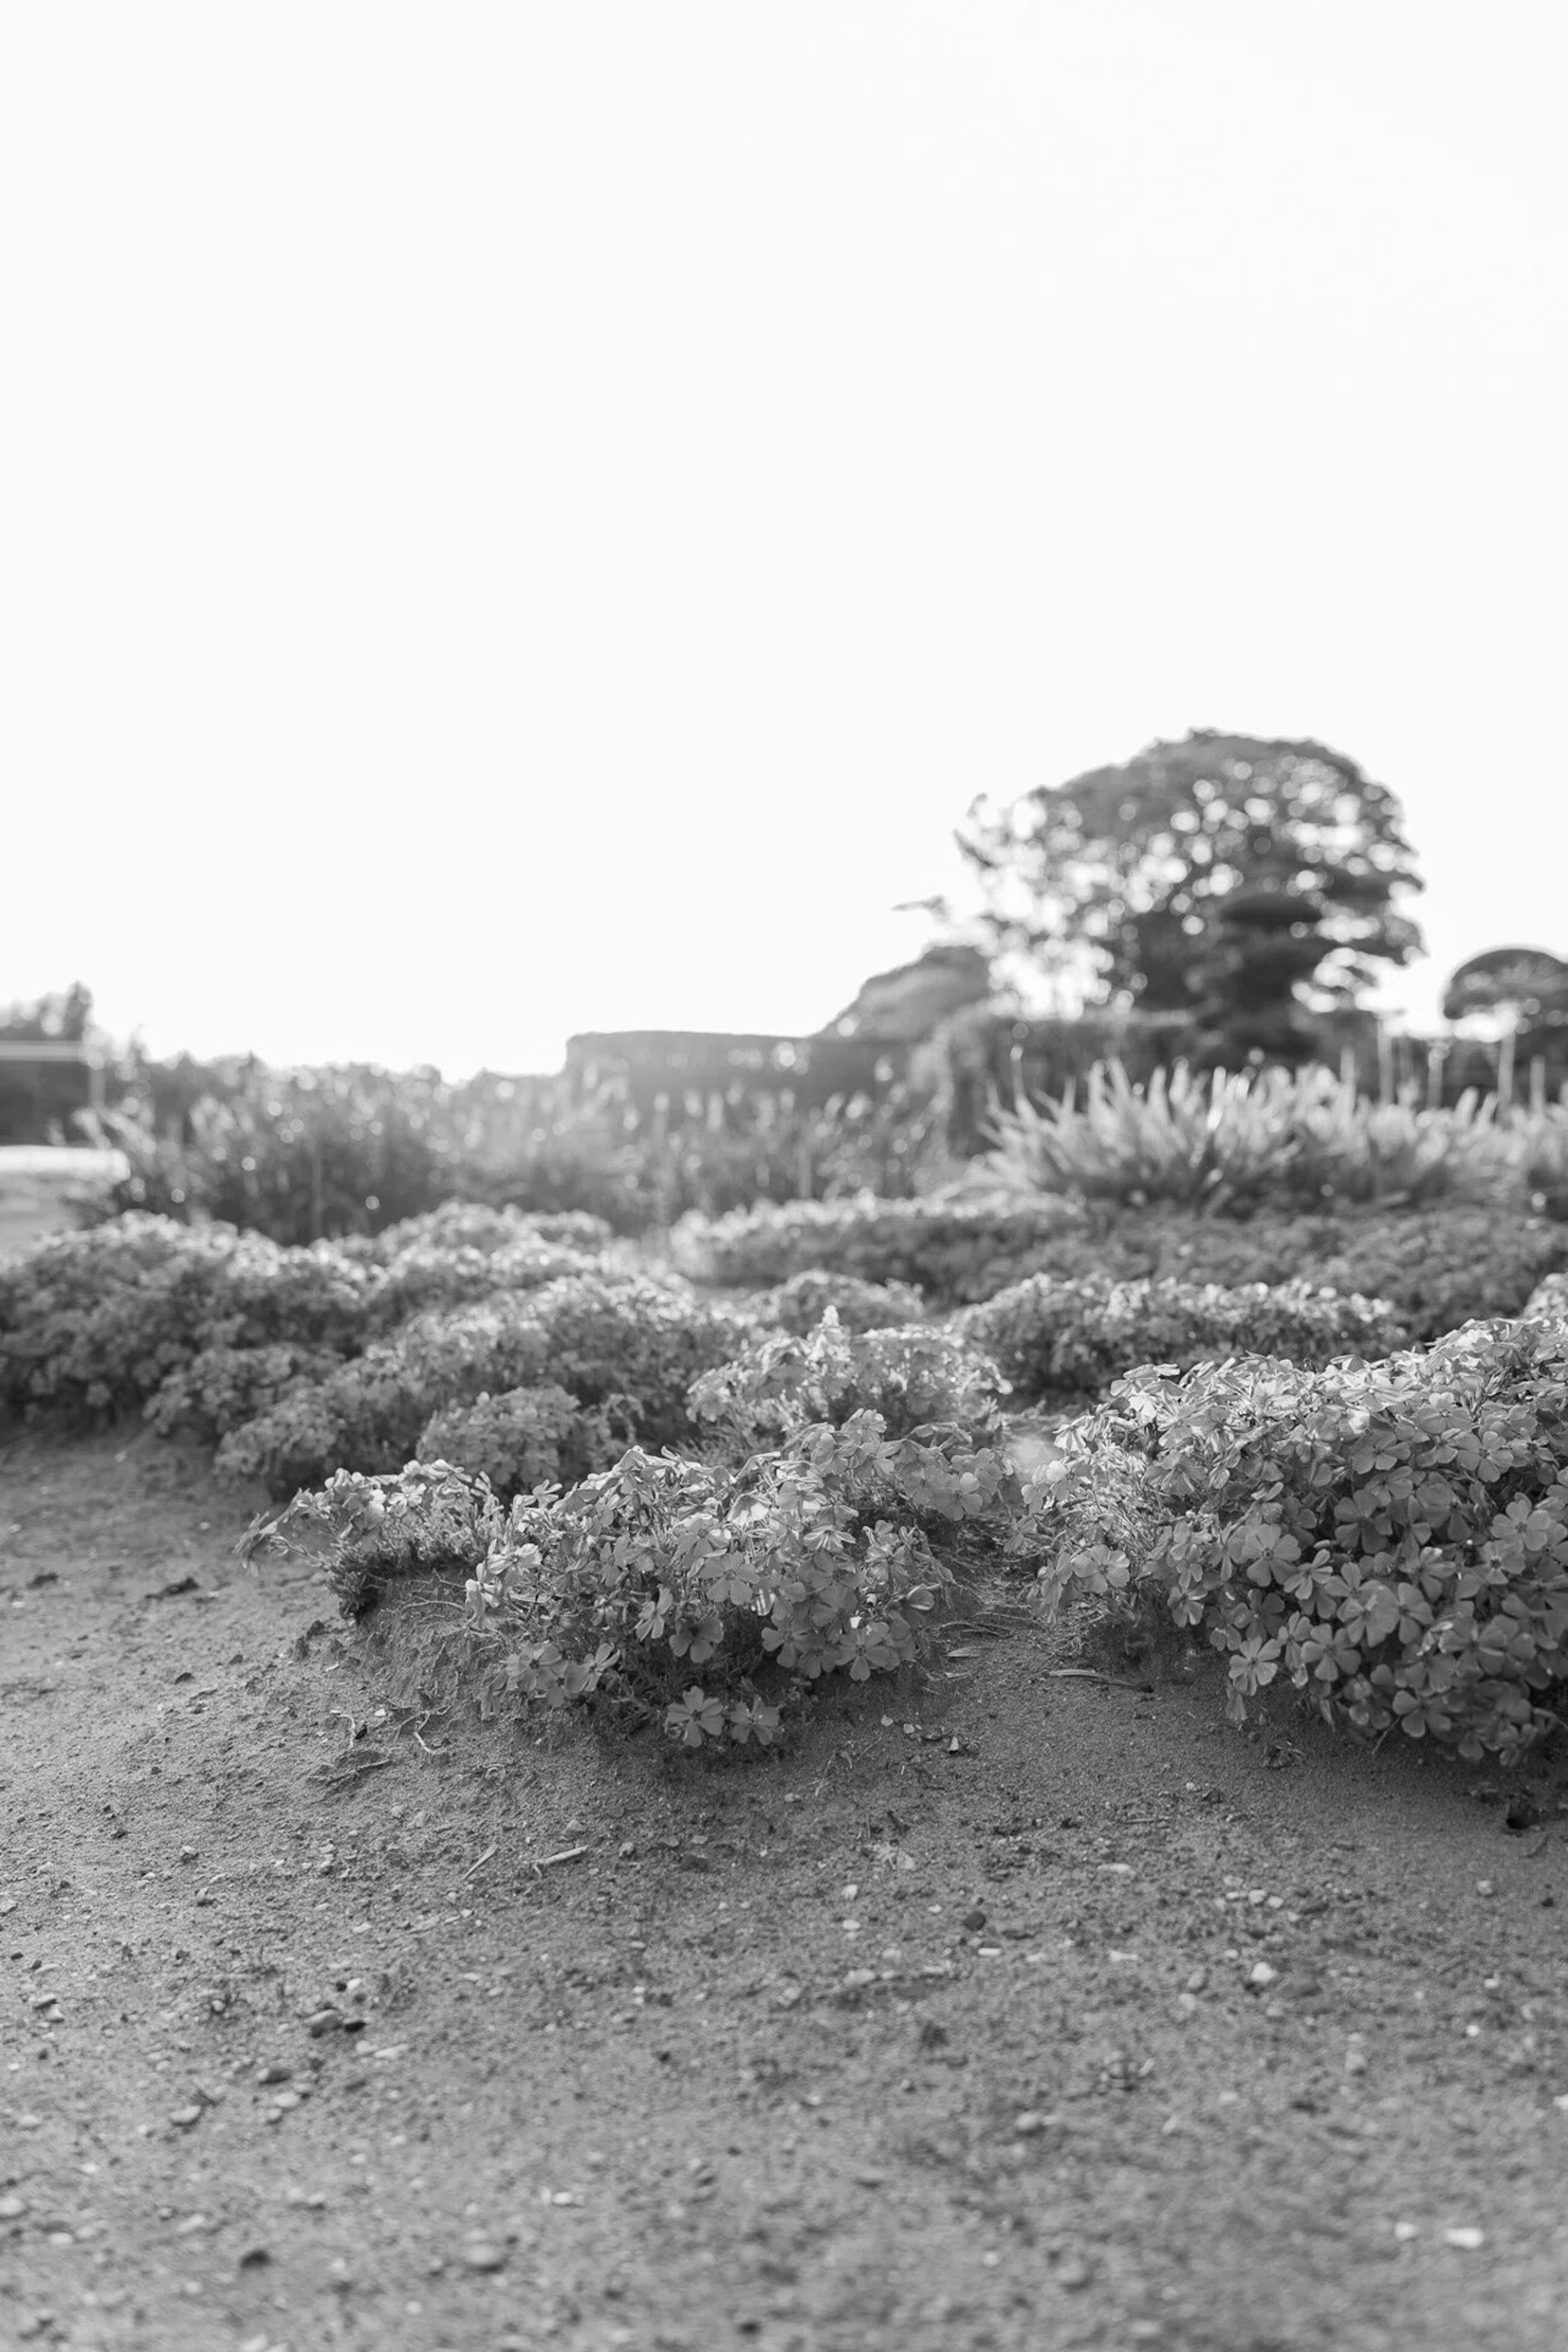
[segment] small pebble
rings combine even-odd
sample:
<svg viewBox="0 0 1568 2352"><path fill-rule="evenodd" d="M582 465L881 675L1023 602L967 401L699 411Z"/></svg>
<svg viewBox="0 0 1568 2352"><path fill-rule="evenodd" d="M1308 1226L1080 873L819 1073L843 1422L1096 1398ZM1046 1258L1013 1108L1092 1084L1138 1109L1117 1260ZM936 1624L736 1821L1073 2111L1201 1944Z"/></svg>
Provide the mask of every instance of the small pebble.
<svg viewBox="0 0 1568 2352"><path fill-rule="evenodd" d="M964 1913L961 1920L961 1926L968 1932L978 1932L984 1928L987 1920L987 1914L984 1909L976 1906Z"/></svg>
<svg viewBox="0 0 1568 2352"><path fill-rule="evenodd" d="M0 2221L10 2221L22 2218L27 2210L26 2200L16 2195L0 2196Z"/></svg>
<svg viewBox="0 0 1568 2352"><path fill-rule="evenodd" d="M1485 2244L1484 2231L1479 2228L1472 2226L1460 2226L1446 2229L1443 2233L1444 2242L1449 2246L1462 2251L1477 2251Z"/></svg>
<svg viewBox="0 0 1568 2352"><path fill-rule="evenodd" d="M463 2251L462 2259L467 2268L477 2272L487 2273L498 2271L504 2266L506 2260L505 2250L487 2242L479 2241L466 2246Z"/></svg>

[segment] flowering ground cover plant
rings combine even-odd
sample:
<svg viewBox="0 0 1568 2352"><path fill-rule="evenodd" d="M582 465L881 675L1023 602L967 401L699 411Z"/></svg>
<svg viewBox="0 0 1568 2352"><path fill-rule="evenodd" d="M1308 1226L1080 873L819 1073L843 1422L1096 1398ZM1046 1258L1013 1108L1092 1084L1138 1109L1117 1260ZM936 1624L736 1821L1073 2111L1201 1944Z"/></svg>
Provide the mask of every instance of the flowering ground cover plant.
<svg viewBox="0 0 1568 2352"><path fill-rule="evenodd" d="M512 1388L494 1396L484 1391L470 1403L447 1404L433 1415L416 1441L416 1458L425 1463L443 1462L481 1475L505 1502L542 1484L570 1486L610 1465L632 1444L632 1420L613 1400L588 1409L556 1383Z"/></svg>
<svg viewBox="0 0 1568 2352"><path fill-rule="evenodd" d="M856 1681L917 1664L928 1650L930 1620L952 1579L918 1519L925 1516L952 1528L1017 1505L1018 1488L1004 1458L966 1448L953 1431L893 1442L875 1414L861 1412L840 1428L816 1425L736 1466L629 1449L616 1465L564 1491L543 1486L504 1510L486 1481L443 1463L416 1464L390 1477L342 1473L252 1524L243 1549L289 1550L325 1538L330 1578L347 1614L361 1612L393 1579L437 1566L467 1570L468 1622L509 1692L552 1710L578 1703L620 1730L657 1722L685 1747L768 1745L810 1686L834 1673Z"/></svg>
<svg viewBox="0 0 1568 2352"><path fill-rule="evenodd" d="M1488 1752L1510 1761L1560 1720L1551 1702L1568 1668L1568 1326L1548 1320L1481 1323L1382 1362L1310 1369L1254 1358L1172 1376L1152 1367L1121 1381L1105 1405L1067 1433L1064 1457L1035 1476L1007 1548L1037 1567L1047 1606L1090 1594L1127 1611L1161 1606L1227 1655L1234 1709L1283 1674L1331 1720L1373 1736L1397 1728L1474 1759Z"/></svg>
<svg viewBox="0 0 1568 2352"><path fill-rule="evenodd" d="M508 1391L552 1384L589 1412L605 1408L612 1428L651 1446L689 1441L697 1435L686 1394L696 1373L729 1356L749 1335L750 1326L726 1310L677 1296L647 1278L595 1275L561 1279L524 1295L498 1294L451 1313L433 1312L414 1317L387 1342L375 1343L319 1381L303 1383L225 1438L216 1457L220 1471L261 1480L275 1499L320 1482L340 1467L385 1475L411 1460L433 1415ZM589 1444L589 1423L578 1433Z"/></svg>
<svg viewBox="0 0 1568 2352"><path fill-rule="evenodd" d="M955 1316L954 1328L961 1336L991 1357L1022 1402L1034 1402L1055 1394L1098 1392L1137 1364L1154 1363L1179 1368L1240 1354L1283 1356L1300 1363L1321 1364L1345 1353L1384 1355L1404 1337L1398 1320L1383 1302L1313 1287L1305 1282L1228 1288L1173 1279L1118 1282L1101 1275L1071 1281L1038 1274Z"/></svg>
<svg viewBox="0 0 1568 2352"><path fill-rule="evenodd" d="M284 1344L348 1354L363 1342L372 1282L363 1270L326 1247L286 1248L227 1226L184 1228L166 1219L134 1213L91 1230L52 1237L0 1270L0 1402L16 1411L55 1413L79 1424L100 1423L155 1395L164 1380L208 1348L260 1348Z"/></svg>
<svg viewBox="0 0 1568 2352"><path fill-rule="evenodd" d="M759 1320L803 1337L816 1328L830 1307L845 1329L858 1332L914 1324L923 1320L924 1304L921 1292L906 1283L876 1283L816 1266L792 1276L758 1302Z"/></svg>
<svg viewBox="0 0 1568 2352"><path fill-rule="evenodd" d="M931 1423L957 1424L973 1438L994 1440L1000 1429L1000 1399L1008 1387L993 1362L963 1339L931 1327L853 1332L844 1328L831 1307L806 1338L777 1333L756 1340L738 1358L698 1377L689 1391L693 1418L746 1449L774 1441L815 1421L841 1424L861 1410L877 1412L890 1436L901 1436Z"/></svg>

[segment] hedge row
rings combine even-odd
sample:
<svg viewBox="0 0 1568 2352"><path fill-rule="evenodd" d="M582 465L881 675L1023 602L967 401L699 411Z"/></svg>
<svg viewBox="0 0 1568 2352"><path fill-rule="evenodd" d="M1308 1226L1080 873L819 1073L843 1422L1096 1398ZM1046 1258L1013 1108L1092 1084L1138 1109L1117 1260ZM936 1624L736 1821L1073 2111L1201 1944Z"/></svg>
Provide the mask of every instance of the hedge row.
<svg viewBox="0 0 1568 2352"><path fill-rule="evenodd" d="M1543 1276L1568 1268L1568 1226L1515 1210L1453 1206L1362 1213L1282 1215L1265 1211L1245 1221L1173 1211L1087 1216L1051 1201L1006 1205L862 1199L851 1202L795 1204L711 1220L688 1218L671 1237L679 1261L689 1273L721 1285L763 1286L804 1277L808 1269L868 1284L907 1283L940 1307L983 1302L1028 1275L1134 1281L1169 1276L1229 1287L1300 1282L1390 1303L1409 1339L1429 1339L1474 1318L1519 1314Z"/></svg>

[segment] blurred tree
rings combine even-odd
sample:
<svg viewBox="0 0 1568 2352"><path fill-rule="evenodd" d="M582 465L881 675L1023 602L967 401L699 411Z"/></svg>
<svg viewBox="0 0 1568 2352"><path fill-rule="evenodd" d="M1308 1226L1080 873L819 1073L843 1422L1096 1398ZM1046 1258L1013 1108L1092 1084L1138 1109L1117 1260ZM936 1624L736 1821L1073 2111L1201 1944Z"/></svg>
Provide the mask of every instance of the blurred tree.
<svg viewBox="0 0 1568 2352"><path fill-rule="evenodd" d="M1195 730L1184 740L1155 742L1130 761L1033 792L1005 809L977 800L957 843L986 889L985 931L996 952L1019 955L1037 971L1073 974L1087 1000L1135 1004L1147 1013L1189 1010L1212 1039L1287 1059L1296 1055L1301 987L1319 1003L1352 1003L1373 982L1377 961L1404 964L1422 950L1419 929L1394 904L1398 893L1420 889L1397 799L1345 757L1310 740L1273 740Z"/></svg>
<svg viewBox="0 0 1568 2352"><path fill-rule="evenodd" d="M20 1042L81 1044L88 1038L93 1003L92 992L78 982L62 993L47 994L29 1003L15 1003L0 1013L0 1039Z"/></svg>
<svg viewBox="0 0 1568 2352"><path fill-rule="evenodd" d="M1546 950L1521 947L1503 947L1483 952L1462 962L1448 978L1442 1003L1443 1017L1451 1023L1479 1014L1496 1015L1517 1030L1568 1020L1568 962Z"/></svg>

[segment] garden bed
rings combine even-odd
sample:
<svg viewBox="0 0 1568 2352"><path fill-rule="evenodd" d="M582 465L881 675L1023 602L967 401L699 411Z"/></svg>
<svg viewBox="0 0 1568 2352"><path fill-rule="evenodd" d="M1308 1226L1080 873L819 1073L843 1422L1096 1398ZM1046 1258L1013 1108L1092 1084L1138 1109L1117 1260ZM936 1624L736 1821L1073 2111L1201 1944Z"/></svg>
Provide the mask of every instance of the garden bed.
<svg viewBox="0 0 1568 2352"><path fill-rule="evenodd" d="M1369 1754L1267 1691L1245 1730L1223 1724L1219 1672L1093 1654L1029 1618L1016 1582L963 1601L923 1688L906 1676L827 1696L787 1752L717 1766L647 1734L621 1746L507 1711L480 1723L441 1673L453 1592L418 1579L353 1633L308 1565L234 1559L249 1497L214 1479L204 1454L130 1427L65 1444L16 1432L0 1456L7 1841L0 1931L9 1984L0 2134L0 2294L24 2341L203 2351L211 2346L765 2347L765 2352L1143 2344L1201 2347L1556 2347L1568 2268L1557 2184L1568 2149L1563 1771L1543 1751L1507 1778L1392 1741Z"/></svg>

